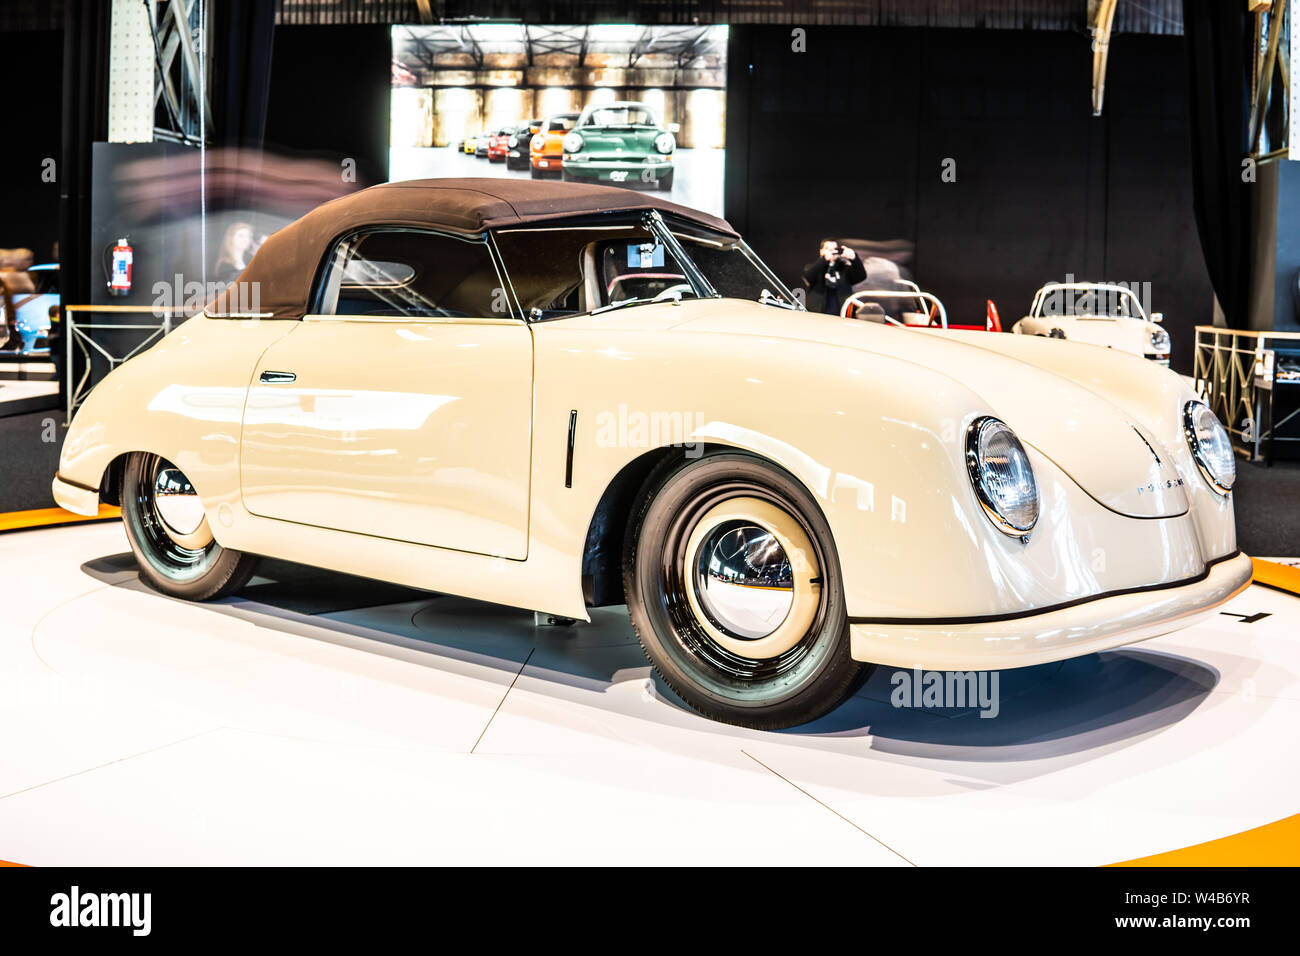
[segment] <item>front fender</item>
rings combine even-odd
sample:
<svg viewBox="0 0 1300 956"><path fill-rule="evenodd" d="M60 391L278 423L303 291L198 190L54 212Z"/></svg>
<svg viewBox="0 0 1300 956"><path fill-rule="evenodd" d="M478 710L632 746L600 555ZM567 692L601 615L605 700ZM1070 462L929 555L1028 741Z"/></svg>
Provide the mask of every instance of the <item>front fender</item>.
<svg viewBox="0 0 1300 956"><path fill-rule="evenodd" d="M565 321L535 325L536 363L532 535L538 554L578 555L600 494L627 463L663 440L649 429L655 417L675 416L691 424L683 434L688 448L716 444L750 451L786 469L804 484L825 514L835 539L851 617L963 616L1015 612L1123 588L1179 579L1200 570L1202 557L1189 523L1134 520L1102 507L1049 459L1030 450L1043 495L1043 515L1027 542L1001 533L985 516L970 485L964 461L964 430L975 417L997 413L977 393L942 373L896 357L795 339L653 328L651 306L634 320ZM576 411L571 488L564 485L570 415Z"/></svg>

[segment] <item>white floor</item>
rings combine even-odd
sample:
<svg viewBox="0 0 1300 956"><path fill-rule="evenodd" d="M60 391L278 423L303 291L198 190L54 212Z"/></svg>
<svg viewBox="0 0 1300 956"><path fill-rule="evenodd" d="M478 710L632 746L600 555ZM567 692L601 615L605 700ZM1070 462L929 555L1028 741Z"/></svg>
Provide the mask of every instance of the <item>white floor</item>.
<svg viewBox="0 0 1300 956"><path fill-rule="evenodd" d="M858 697L815 726L784 733L748 732L699 719L653 680L621 608L601 609L590 626L537 628L527 613L274 565L237 600L193 606L161 597L140 585L119 524L101 524L0 535L0 728L0 859L39 865L601 862L618 863L1095 864L1123 860L1232 834L1300 812L1300 599L1254 587L1224 610L1271 615L1250 624L1219 614L1210 623L1126 650L1001 675L1001 715L901 710L890 707L888 674L877 673Z"/></svg>

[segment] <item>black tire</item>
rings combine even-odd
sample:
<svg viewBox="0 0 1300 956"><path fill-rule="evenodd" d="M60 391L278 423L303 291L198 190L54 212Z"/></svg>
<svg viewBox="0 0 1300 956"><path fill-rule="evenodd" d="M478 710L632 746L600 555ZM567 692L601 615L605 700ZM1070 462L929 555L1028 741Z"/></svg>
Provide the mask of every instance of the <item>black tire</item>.
<svg viewBox="0 0 1300 956"><path fill-rule="evenodd" d="M532 179L539 179L544 178L545 174L540 169L530 164L530 174Z"/></svg>
<svg viewBox="0 0 1300 956"><path fill-rule="evenodd" d="M142 578L155 589L170 596L195 601L209 600L229 595L246 584L256 569L259 557L223 547L207 532L207 543L197 547L189 547L179 542L159 511L156 485L159 473L165 469L180 471L168 461L152 454L136 453L130 456L124 469L121 496L123 523ZM204 518L198 533L201 538L207 522Z"/></svg>
<svg viewBox="0 0 1300 956"><path fill-rule="evenodd" d="M746 453L720 452L692 461L670 458L652 472L629 519L623 558L623 577L631 621L642 647L660 678L692 708L713 720L768 731L808 723L834 710L860 687L873 666L852 660L842 577L830 528L810 494L788 473ZM710 635L688 596L687 544L699 525L706 525L714 508L737 498L772 506L801 531L810 545L821 577L800 585L816 595L807 628L796 625L791 633L803 634L789 650L763 660L749 659L720 646Z"/></svg>
<svg viewBox="0 0 1300 956"><path fill-rule="evenodd" d="M674 170L670 170L667 174L656 179L656 188L660 191L668 192L672 189L674 174Z"/></svg>

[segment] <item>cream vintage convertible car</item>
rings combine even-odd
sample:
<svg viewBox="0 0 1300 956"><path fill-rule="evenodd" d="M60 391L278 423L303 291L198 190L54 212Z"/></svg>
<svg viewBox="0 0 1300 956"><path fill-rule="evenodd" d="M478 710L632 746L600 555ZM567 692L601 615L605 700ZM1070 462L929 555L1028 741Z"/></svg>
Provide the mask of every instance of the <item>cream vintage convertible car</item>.
<svg viewBox="0 0 1300 956"><path fill-rule="evenodd" d="M1019 667L1079 655L1155 636L1188 624L1248 585L1251 562L1236 549L1231 492L1235 465L1225 431L1176 374L1129 356L1042 338L944 330L901 331L874 323L808 313L726 222L646 194L598 186L471 179L384 184L326 204L267 239L233 290L97 385L71 425L53 487L59 504L82 515L118 501L143 579L167 595L204 600L232 593L265 555L582 620L591 606L623 604L657 673L694 709L718 719L761 729L798 725L835 709L875 665L957 670Z"/></svg>

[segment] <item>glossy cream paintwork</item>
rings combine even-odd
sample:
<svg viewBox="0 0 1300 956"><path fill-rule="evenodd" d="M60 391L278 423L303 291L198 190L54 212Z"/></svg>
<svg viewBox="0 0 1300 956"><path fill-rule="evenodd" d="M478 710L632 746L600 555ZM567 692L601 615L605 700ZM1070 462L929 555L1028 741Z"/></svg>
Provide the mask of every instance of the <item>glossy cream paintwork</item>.
<svg viewBox="0 0 1300 956"><path fill-rule="evenodd" d="M532 338L523 320L444 321L310 316L260 356L245 412L241 456L242 498L247 511L260 516L458 550L522 559L527 553L531 414ZM261 372L292 372L295 382L262 385Z"/></svg>
<svg viewBox="0 0 1300 956"><path fill-rule="evenodd" d="M1155 353L1150 337L1159 330L1160 326L1148 320L1133 317L1077 316L1024 316L1013 325L1012 332L1018 335L1047 337L1055 329L1059 329L1069 341L1111 349L1138 356L1143 356Z"/></svg>
<svg viewBox="0 0 1300 956"><path fill-rule="evenodd" d="M930 624L856 623L849 626L853 658L893 667L949 670L1004 669L1071 658L1155 637L1192 625L1247 588L1252 575L1251 558L1240 554L1213 565L1204 578L1177 588L1116 595L1031 616L983 622Z"/></svg>
<svg viewBox="0 0 1300 956"><path fill-rule="evenodd" d="M989 333L920 332L721 299L653 305L527 325L533 352L531 467L487 494L528 500L526 559L492 556L257 516L243 505L238 479L239 408L265 349L301 324L194 318L153 349L111 374L91 395L72 426L59 473L77 484L95 487L113 456L132 450L154 451L181 466L203 498L213 532L224 546L487 600L585 619L580 570L588 527L603 491L627 464L676 440L746 449L787 469L804 484L823 510L835 538L850 618L926 618L1017 614L1115 591L1184 581L1202 574L1209 560L1234 551L1230 502L1209 497L1181 438L1181 406L1192 394L1176 375L1147 362L1068 343ZM1027 540L1006 536L986 520L966 477L963 442L967 424L986 413L1008 421L1026 445L1043 495L1042 515ZM466 434L462 454L492 462L500 433ZM578 411L572 488L563 482L570 412ZM363 369L370 354L359 331L352 347L360 381L383 384ZM1173 471L1184 484L1139 496L1136 490ZM1190 612L1204 595L1187 592L1180 610ZM1053 409L1067 409L1074 423L1063 428ZM1125 640L1123 630L1105 635L1116 644ZM1131 361L1115 371L1092 366ZM1051 354L1019 343L1062 350Z"/></svg>

